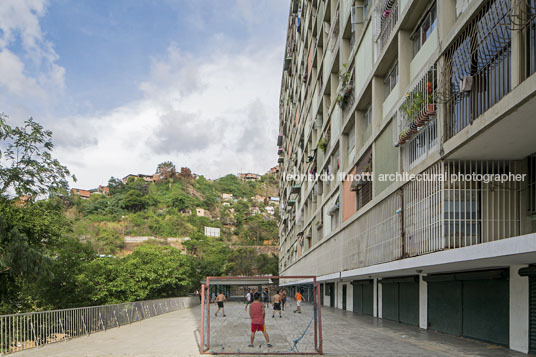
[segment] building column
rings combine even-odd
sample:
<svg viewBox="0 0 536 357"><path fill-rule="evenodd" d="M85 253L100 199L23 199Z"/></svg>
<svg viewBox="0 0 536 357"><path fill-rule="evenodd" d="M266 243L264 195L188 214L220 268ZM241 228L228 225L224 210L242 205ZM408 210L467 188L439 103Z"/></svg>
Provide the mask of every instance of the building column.
<svg viewBox="0 0 536 357"><path fill-rule="evenodd" d="M526 267L526 265L510 265L509 292L510 298L509 307L510 311L509 322L510 327L509 330L510 349L524 353L528 353L529 347L529 278L524 276L520 276L518 272L520 268Z"/></svg>
<svg viewBox="0 0 536 357"><path fill-rule="evenodd" d="M378 317L378 290L377 292L378 286L377 279L375 278L373 278L373 315L374 317Z"/></svg>
<svg viewBox="0 0 536 357"><path fill-rule="evenodd" d="M374 301L377 302L377 316L378 318L382 318L382 284L377 283L377 279L373 279L375 280L375 284L377 287L377 300Z"/></svg>
<svg viewBox="0 0 536 357"><path fill-rule="evenodd" d="M427 329L427 282L422 279L427 274L419 274L419 327L423 329Z"/></svg>

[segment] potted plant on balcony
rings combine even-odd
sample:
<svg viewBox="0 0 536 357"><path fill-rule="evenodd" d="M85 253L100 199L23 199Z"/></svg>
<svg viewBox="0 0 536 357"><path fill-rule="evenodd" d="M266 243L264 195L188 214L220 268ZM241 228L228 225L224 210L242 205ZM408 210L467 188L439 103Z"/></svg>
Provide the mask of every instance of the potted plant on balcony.
<svg viewBox="0 0 536 357"><path fill-rule="evenodd" d="M337 102L342 109L346 104L352 93L353 84L351 78L351 71L347 69L347 64L342 65L346 71L339 75L340 82L338 90Z"/></svg>
<svg viewBox="0 0 536 357"><path fill-rule="evenodd" d="M399 135L399 145L402 145L406 143L406 142L409 138L411 136L410 131L409 129L405 129L401 131Z"/></svg>
<svg viewBox="0 0 536 357"><path fill-rule="evenodd" d="M321 138L318 143L318 148L319 148L323 151L325 151L327 147L328 142L327 141L325 138Z"/></svg>

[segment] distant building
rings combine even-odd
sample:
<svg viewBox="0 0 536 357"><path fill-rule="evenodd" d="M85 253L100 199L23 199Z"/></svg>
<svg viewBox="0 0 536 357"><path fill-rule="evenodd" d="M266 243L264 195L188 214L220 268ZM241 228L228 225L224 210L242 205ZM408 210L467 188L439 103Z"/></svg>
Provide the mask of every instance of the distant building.
<svg viewBox="0 0 536 357"><path fill-rule="evenodd" d="M99 185L98 189L97 187L97 192L99 192L103 194L108 195L110 193L109 188L108 186L103 186Z"/></svg>
<svg viewBox="0 0 536 357"><path fill-rule="evenodd" d="M79 198L85 199L89 199L91 194L90 190L86 190L82 189L72 188L71 191L73 195L77 195L81 197Z"/></svg>
<svg viewBox="0 0 536 357"><path fill-rule="evenodd" d="M272 167L269 171L270 174L274 174L279 173L280 169L279 170L279 165L275 165L277 166Z"/></svg>
<svg viewBox="0 0 536 357"><path fill-rule="evenodd" d="M187 215L188 216L192 214L192 211L189 209L187 208L180 211L180 213L184 215Z"/></svg>
<svg viewBox="0 0 536 357"><path fill-rule="evenodd" d="M261 177L261 175L253 173L239 173L238 176L241 180L250 181L255 180L259 180Z"/></svg>
<svg viewBox="0 0 536 357"><path fill-rule="evenodd" d="M196 215L199 216L204 217L206 216L206 212L203 208L197 207L196 210Z"/></svg>
<svg viewBox="0 0 536 357"><path fill-rule="evenodd" d="M276 196L270 196L269 199L269 201L273 202L278 203L280 202L280 198Z"/></svg>
<svg viewBox="0 0 536 357"><path fill-rule="evenodd" d="M134 175L136 174L130 174L121 179L124 185L125 184L126 184L131 176L132 177L136 180L138 179L142 179L146 182L157 182L159 179L159 175L157 174L150 175L140 174Z"/></svg>
<svg viewBox="0 0 536 357"><path fill-rule="evenodd" d="M222 193L221 196L224 201L231 200L233 199L233 194L231 193Z"/></svg>
<svg viewBox="0 0 536 357"><path fill-rule="evenodd" d="M19 196L15 201L15 205L19 207L25 206L26 204L27 203L31 201L31 196L29 195L22 195L24 196Z"/></svg>
<svg viewBox="0 0 536 357"><path fill-rule="evenodd" d="M273 215L275 211L274 207L270 206L266 206L268 207L265 207L266 212L271 215Z"/></svg>
<svg viewBox="0 0 536 357"><path fill-rule="evenodd" d="M204 230L204 232L205 236L210 237L220 237L220 228L212 227L206 227L205 225Z"/></svg>
<svg viewBox="0 0 536 357"><path fill-rule="evenodd" d="M265 201L265 197L264 196L256 195L250 199L252 199L252 200L261 203L259 202L263 202Z"/></svg>
<svg viewBox="0 0 536 357"><path fill-rule="evenodd" d="M254 206L250 207L250 213L253 214L260 214L260 209L258 207Z"/></svg>

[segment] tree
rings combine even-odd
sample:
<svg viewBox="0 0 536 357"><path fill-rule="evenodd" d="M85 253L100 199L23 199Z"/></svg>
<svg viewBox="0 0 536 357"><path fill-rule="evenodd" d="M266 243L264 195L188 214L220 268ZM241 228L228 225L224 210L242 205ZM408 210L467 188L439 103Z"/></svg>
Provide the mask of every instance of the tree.
<svg viewBox="0 0 536 357"><path fill-rule="evenodd" d="M148 204L147 199L143 196L141 192L137 190L130 190L123 199L122 203L124 208L131 211L137 212L143 210Z"/></svg>
<svg viewBox="0 0 536 357"><path fill-rule="evenodd" d="M174 164L170 161L166 161L161 163L157 166L157 168L156 172L159 176L160 181L168 181L174 179L176 175L176 169Z"/></svg>
<svg viewBox="0 0 536 357"><path fill-rule="evenodd" d="M66 166L61 165L57 159L52 158L51 154L53 147L51 131L45 129L31 118L25 121L23 127L12 127L7 124L7 116L0 113L0 139L3 143L0 147L0 195L6 195L12 191L19 196L26 195L35 196L49 192L68 189L67 179L71 178L76 181L75 176L70 174Z"/></svg>
<svg viewBox="0 0 536 357"><path fill-rule="evenodd" d="M181 167L180 173L178 175L179 178L186 181L191 181L193 180L193 176L191 170L187 167Z"/></svg>
<svg viewBox="0 0 536 357"><path fill-rule="evenodd" d="M195 269L193 258L182 254L178 249L167 246L160 246L152 244L145 244L135 249L133 253L123 258L98 258L86 264L82 273L77 276L77 283L92 304L107 304L179 296L183 296L192 291L198 285L199 277Z"/></svg>
<svg viewBox="0 0 536 357"><path fill-rule="evenodd" d="M114 177L111 177L108 182L108 186L110 194L112 195L116 194L121 193L124 191L124 186L125 186L122 181L122 180L119 179Z"/></svg>

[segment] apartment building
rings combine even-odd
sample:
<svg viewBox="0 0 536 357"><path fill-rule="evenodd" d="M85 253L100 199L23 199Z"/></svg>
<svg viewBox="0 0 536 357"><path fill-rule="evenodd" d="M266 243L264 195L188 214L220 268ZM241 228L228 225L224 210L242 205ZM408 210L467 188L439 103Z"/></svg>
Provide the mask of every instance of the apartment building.
<svg viewBox="0 0 536 357"><path fill-rule="evenodd" d="M291 1L280 98L280 134L278 138L280 175L280 275L318 275L322 304L437 331L500 344L522 352L536 352L536 182L536 75L536 2L532 0L311 0ZM309 282L286 280L289 289L310 288Z"/></svg>

